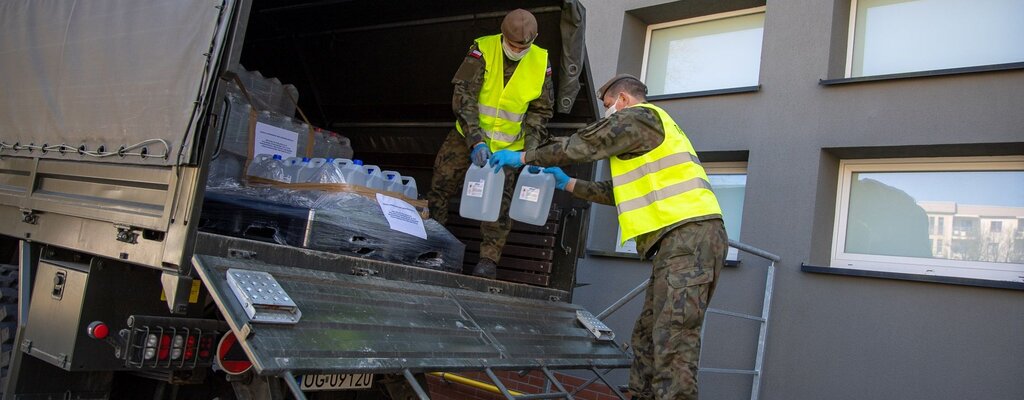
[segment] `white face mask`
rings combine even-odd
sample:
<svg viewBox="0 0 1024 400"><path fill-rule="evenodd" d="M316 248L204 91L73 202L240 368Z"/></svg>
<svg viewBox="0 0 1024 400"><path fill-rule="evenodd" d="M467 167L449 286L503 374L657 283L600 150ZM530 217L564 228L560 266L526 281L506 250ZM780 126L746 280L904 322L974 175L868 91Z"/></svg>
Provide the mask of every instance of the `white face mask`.
<svg viewBox="0 0 1024 400"><path fill-rule="evenodd" d="M604 114L604 118L608 118L609 117L618 111L616 105L618 101L616 98L616 102L615 102L605 110Z"/></svg>
<svg viewBox="0 0 1024 400"><path fill-rule="evenodd" d="M517 53L510 49L510 48L504 40L502 40L502 46L504 53L506 57L513 61L518 61L522 59L526 55L530 49L530 46L518 53Z"/></svg>

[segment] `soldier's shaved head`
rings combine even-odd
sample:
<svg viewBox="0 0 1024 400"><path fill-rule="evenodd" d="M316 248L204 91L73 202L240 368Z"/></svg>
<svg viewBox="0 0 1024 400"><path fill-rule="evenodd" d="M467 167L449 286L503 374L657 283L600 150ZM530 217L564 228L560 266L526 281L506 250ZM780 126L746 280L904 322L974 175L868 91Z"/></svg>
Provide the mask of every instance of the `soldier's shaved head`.
<svg viewBox="0 0 1024 400"><path fill-rule="evenodd" d="M602 100L608 95L615 96L623 92L629 95L639 101L646 101L647 87L644 83L634 76L627 74L619 74L612 78L599 89L597 93Z"/></svg>

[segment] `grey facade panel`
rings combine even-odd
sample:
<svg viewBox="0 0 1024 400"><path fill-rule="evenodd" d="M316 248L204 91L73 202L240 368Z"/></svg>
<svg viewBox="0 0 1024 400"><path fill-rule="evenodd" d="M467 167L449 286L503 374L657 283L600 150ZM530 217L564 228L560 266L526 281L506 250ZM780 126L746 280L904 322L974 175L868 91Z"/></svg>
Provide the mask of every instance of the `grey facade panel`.
<svg viewBox="0 0 1024 400"><path fill-rule="evenodd" d="M800 272L800 264L829 265L839 161L845 158L1020 154L1024 141L1024 71L1012 70L823 86L818 81L842 77L850 1L818 2L779 0L767 4L758 92L658 101L688 134L699 152L749 150L748 175L741 241L780 254L761 394L761 399L1018 399L1024 391L1024 338L1024 295L1021 291ZM619 72L640 73L646 27L648 15L659 15L646 7L705 7L707 2L631 0L619 2L583 0L589 12L588 47L596 85ZM576 302L599 311L650 275L649 264L631 260L590 256L580 265L578 281L592 283L576 290ZM725 270L712 307L756 312L762 293L763 271L756 257L747 256L739 268ZM748 343L757 335L709 318L703 362L710 367L740 367L754 352ZM702 399L729 399L749 397L749 380L701 374ZM636 299L612 317L610 324L626 341L641 303ZM591 226L596 230L615 226L613 219L596 214Z"/></svg>

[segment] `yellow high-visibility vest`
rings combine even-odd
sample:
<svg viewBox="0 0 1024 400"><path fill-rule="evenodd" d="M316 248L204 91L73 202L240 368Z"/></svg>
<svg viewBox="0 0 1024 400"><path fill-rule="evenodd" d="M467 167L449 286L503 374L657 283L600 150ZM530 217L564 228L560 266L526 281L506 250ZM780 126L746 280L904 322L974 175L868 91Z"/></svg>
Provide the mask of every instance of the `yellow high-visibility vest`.
<svg viewBox="0 0 1024 400"><path fill-rule="evenodd" d="M707 215L721 215L721 209L705 172L690 141L670 116L660 108L646 103L636 105L653 111L660 117L665 135L664 141L656 148L639 157L626 160L615 157L609 158L613 184L613 190L623 242L640 235L658 230L684 220Z"/></svg>
<svg viewBox="0 0 1024 400"><path fill-rule="evenodd" d="M518 151L524 149L524 138L522 132L522 124L530 102L540 97L547 69L547 50L532 44L528 52L519 62L507 85L504 82L504 58L500 34L476 38L476 44L484 59L486 66L483 84L478 99L479 125L492 152L504 149ZM465 136L461 125L456 121L456 129Z"/></svg>

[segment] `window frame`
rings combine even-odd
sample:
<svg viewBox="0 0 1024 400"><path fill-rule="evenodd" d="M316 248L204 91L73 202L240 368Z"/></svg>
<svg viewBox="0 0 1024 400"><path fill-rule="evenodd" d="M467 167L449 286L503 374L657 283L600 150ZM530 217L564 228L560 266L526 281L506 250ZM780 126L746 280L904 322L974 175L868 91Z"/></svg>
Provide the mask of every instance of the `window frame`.
<svg viewBox="0 0 1024 400"><path fill-rule="evenodd" d="M853 174L859 172L949 172L972 171L1024 171L1024 156L998 156L994 157L937 157L870 159L846 159L840 161L830 260L831 267L837 268L907 274L926 275L986 280L1024 282L1024 264L988 262L851 253L845 252L851 183Z"/></svg>
<svg viewBox="0 0 1024 400"><path fill-rule="evenodd" d="M652 35L655 30L671 28L679 26L688 25L760 13L766 13L766 5L756 7L700 16L691 18L648 25L645 36L644 49L641 68L640 81L647 83L647 69L649 61ZM731 89L741 89L746 87L736 87L734 88L722 88L700 91L665 93L657 95L652 95L648 97L671 96L692 93L702 93L707 92L713 94L720 92L725 93L732 93ZM762 36L762 58L764 42ZM760 82L760 73L758 73L758 86Z"/></svg>
<svg viewBox="0 0 1024 400"><path fill-rule="evenodd" d="M908 71L877 75L871 75L853 76L852 74L856 33L858 0L850 0L849 16L847 38L846 61L843 80L871 80L875 77L902 76L926 76L930 75L934 72L946 71L951 73L974 72L981 72L990 70L990 67L996 67L1001 66L1006 68L996 68L993 70L1014 69L1019 69L1024 62L1002 63L994 64L990 63L951 68L934 68L917 71Z"/></svg>

